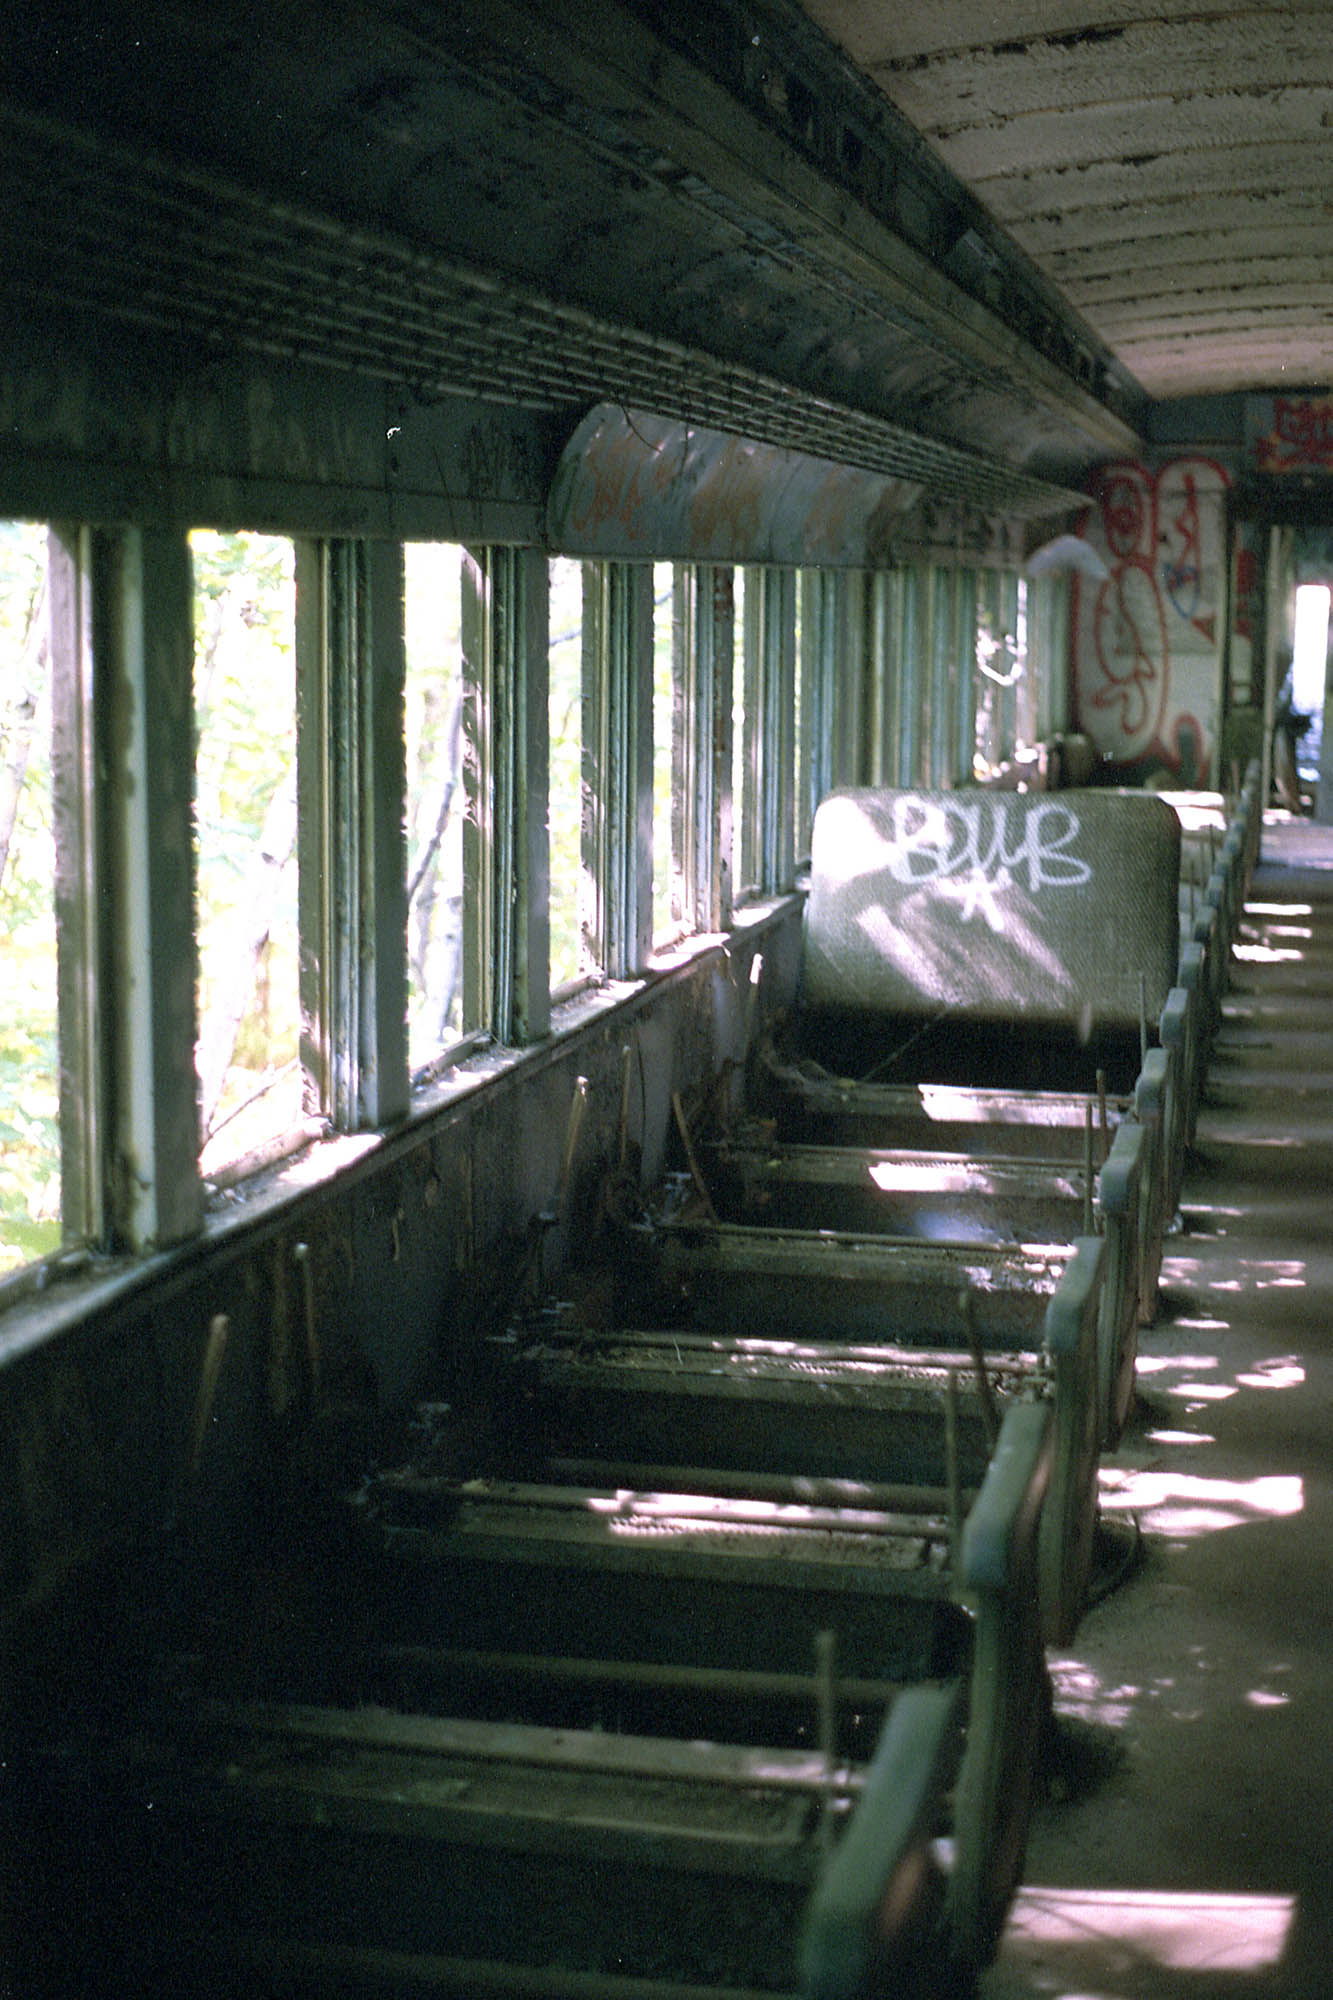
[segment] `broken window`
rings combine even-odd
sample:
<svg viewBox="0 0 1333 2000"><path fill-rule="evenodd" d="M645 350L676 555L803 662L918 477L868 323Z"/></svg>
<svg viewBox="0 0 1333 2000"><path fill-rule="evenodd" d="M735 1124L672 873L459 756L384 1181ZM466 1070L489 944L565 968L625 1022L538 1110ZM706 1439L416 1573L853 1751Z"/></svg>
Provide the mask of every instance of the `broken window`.
<svg viewBox="0 0 1333 2000"><path fill-rule="evenodd" d="M261 1150L301 1123L303 1110L299 999L295 611L292 543L277 536L197 530L189 536L195 579L196 856L200 1168L206 1178Z"/></svg>
<svg viewBox="0 0 1333 2000"><path fill-rule="evenodd" d="M652 938L655 945L664 944L680 934L687 921L683 875L682 818L690 792L691 774L683 768L684 743L681 707L684 685L681 656L681 622L676 613L675 568L669 563L655 563L653 570L653 825L652 870L653 890Z"/></svg>
<svg viewBox="0 0 1333 2000"><path fill-rule="evenodd" d="M456 544L412 543L405 548L405 592L409 1051L414 1072L480 1024L468 1018L464 1007L465 822L470 808L464 767L469 738L462 633L462 582L464 550ZM475 799L478 775L473 755L472 790Z"/></svg>
<svg viewBox="0 0 1333 2000"><path fill-rule="evenodd" d="M548 817L550 892L550 986L553 994L568 988L592 970L581 921L586 897L582 889L584 690L583 645L583 564L571 558L557 557L550 562L549 655L549 738Z"/></svg>

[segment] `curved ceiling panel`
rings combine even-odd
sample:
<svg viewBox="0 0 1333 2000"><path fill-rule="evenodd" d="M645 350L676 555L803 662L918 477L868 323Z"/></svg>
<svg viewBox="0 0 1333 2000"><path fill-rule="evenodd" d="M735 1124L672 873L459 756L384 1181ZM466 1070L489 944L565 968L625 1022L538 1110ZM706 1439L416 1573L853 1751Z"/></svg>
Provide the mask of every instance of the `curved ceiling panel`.
<svg viewBox="0 0 1333 2000"><path fill-rule="evenodd" d="M986 546L985 508L979 503L975 463L955 462L940 447L927 467L905 454L897 467L877 471L616 404L602 403L584 415L565 448L553 481L546 514L551 546L581 557L872 567L889 565L902 547L918 548L934 534L972 536L978 549ZM994 487L991 506L1015 518L1038 518L1068 511L1077 495L1012 478ZM937 503L951 488L959 510L945 519Z"/></svg>
<svg viewBox="0 0 1333 2000"><path fill-rule="evenodd" d="M933 5L886 7L869 0L804 0L805 10L877 85L1148 391L1156 397L1326 383L1333 372L1333 35L1325 0L1284 5L1205 0L1149 7L1122 0L1019 0L999 9L989 0L935 0Z"/></svg>
<svg viewBox="0 0 1333 2000"><path fill-rule="evenodd" d="M893 534L923 494L921 485L775 448L758 441L672 422L642 411L601 404L584 417L562 456L547 508L551 546L585 557L665 557L695 561L872 566L890 560Z"/></svg>

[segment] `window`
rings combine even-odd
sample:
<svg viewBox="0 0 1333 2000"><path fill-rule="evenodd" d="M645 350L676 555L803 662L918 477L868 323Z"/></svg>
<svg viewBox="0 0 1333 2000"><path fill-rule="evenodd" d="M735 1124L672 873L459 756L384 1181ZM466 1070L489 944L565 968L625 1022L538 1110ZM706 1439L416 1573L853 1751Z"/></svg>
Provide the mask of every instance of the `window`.
<svg viewBox="0 0 1333 2000"><path fill-rule="evenodd" d="M408 909L409 1058L415 1072L480 1023L464 1013L465 821L469 812L464 767L467 724L475 725L475 709L467 716L462 634L463 549L450 544L409 544L405 551L405 602ZM474 797L478 778L474 760L471 774Z"/></svg>
<svg viewBox="0 0 1333 2000"><path fill-rule="evenodd" d="M198 1230L200 1215L197 1114L192 671L194 640L189 548L183 533L59 525L0 532L5 859L0 884L8 971L0 1053L0 1118L6 1126L0 1189L0 1269L30 1262L59 1246L146 1249L178 1242Z"/></svg>
<svg viewBox="0 0 1333 2000"><path fill-rule="evenodd" d="M670 563L656 563L653 568L653 686L652 709L653 747L652 936L655 945L668 942L687 924L686 894L683 876L683 824L690 792L690 773L684 763L685 743L682 701L684 682L682 653L683 623L678 613L675 571Z"/></svg>
<svg viewBox="0 0 1333 2000"><path fill-rule="evenodd" d="M303 1113L298 927L295 605L292 543L276 537L197 530L189 537L195 578L196 855L198 966L198 1073L202 1174L211 1176L300 1125Z"/></svg>
<svg viewBox="0 0 1333 2000"><path fill-rule="evenodd" d="M731 884L733 904L754 893L756 880L757 752L757 648L749 643L746 605L754 600L748 584L753 573L738 567L734 572L734 646L732 684L732 768L731 772L732 826Z"/></svg>
<svg viewBox="0 0 1333 2000"><path fill-rule="evenodd" d="M1280 707L1285 694L1294 718L1305 721L1294 743L1298 779L1312 785L1320 779L1330 612L1330 588L1325 584L1303 584L1295 589L1291 686L1274 690ZM1323 815L1322 797L1317 808Z"/></svg>
<svg viewBox="0 0 1333 2000"><path fill-rule="evenodd" d="M652 946L652 824L653 572L651 564L612 561L589 564L585 576L583 643L584 694L582 883L586 906L582 927L589 964L613 979L631 978L645 969Z"/></svg>
<svg viewBox="0 0 1333 2000"><path fill-rule="evenodd" d="M828 570L806 569L799 576L797 647L798 671L795 712L797 717L795 854L799 861L809 860L812 820L821 799L833 784L835 747L834 726L835 665L841 602L845 592L845 573Z"/></svg>
<svg viewBox="0 0 1333 2000"><path fill-rule="evenodd" d="M582 931L586 895L582 887L583 769L583 565L573 559L557 557L550 562L549 659L549 729L548 820L550 889L549 900L550 985L553 992L566 989L592 969Z"/></svg>
<svg viewBox="0 0 1333 2000"><path fill-rule="evenodd" d="M644 563L592 562L581 565L558 558L551 565L549 673L549 855L550 975L553 995L600 975L621 980L642 971L651 953L653 804L652 725L653 683L653 566Z"/></svg>
<svg viewBox="0 0 1333 2000"><path fill-rule="evenodd" d="M974 774L979 780L997 771L1011 758L1020 741L1022 728L1020 684L1025 672L1026 635L1020 620L1021 579L1007 573L982 571L977 588L975 652L976 690Z"/></svg>
<svg viewBox="0 0 1333 2000"><path fill-rule="evenodd" d="M550 561L537 550L212 531L10 527L0 529L0 902L16 978L0 1044L0 1269L32 1262L65 1241L136 1251L187 1240L202 1226L205 1195L323 1131L382 1128L406 1111L410 1073L453 1060L482 1033L521 1044L547 1032L550 989L639 975L658 940L729 922L734 854L745 886L764 895L791 885L798 795L804 831L829 774L833 592L816 573L664 563Z"/></svg>
<svg viewBox="0 0 1333 2000"><path fill-rule="evenodd" d="M675 568L672 597L672 703L670 856L673 921L683 929L716 932L730 922L732 850L732 675L735 650L733 570L728 566L681 564Z"/></svg>
<svg viewBox="0 0 1333 2000"><path fill-rule="evenodd" d="M29 524L0 522L0 924L5 962L4 1007L0 1022L0 1273L51 1253L61 1242L61 1186L56 905L57 854L53 806L51 669L46 528Z"/></svg>
<svg viewBox="0 0 1333 2000"><path fill-rule="evenodd" d="M955 747L960 687L970 695L971 676L959 672L956 637L958 570L938 565L929 572L929 633L927 686L923 736L927 752L926 783L933 787L949 787L955 782Z"/></svg>
<svg viewBox="0 0 1333 2000"><path fill-rule="evenodd" d="M733 900L790 889L794 881L796 676L796 571L766 567L747 569L737 586L735 678L733 684Z"/></svg>

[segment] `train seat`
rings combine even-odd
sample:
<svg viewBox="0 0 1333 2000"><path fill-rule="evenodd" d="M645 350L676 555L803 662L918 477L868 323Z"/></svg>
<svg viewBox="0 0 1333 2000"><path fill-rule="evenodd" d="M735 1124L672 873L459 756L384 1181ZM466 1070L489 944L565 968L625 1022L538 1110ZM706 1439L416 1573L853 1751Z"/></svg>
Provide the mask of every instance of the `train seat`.
<svg viewBox="0 0 1333 2000"><path fill-rule="evenodd" d="M802 1432L834 1425L822 1471L864 1477L944 1480L940 1401L950 1375L962 1386L980 1376L984 1402L997 1404L1002 1393L1051 1399L1056 1423L1052 1492L1041 1523L1043 1627L1052 1640L1067 1641L1079 1620L1089 1573L1097 1505L1097 1474L1118 1360L1108 1352L1105 1311L1106 1245L1102 1237L1078 1237L1072 1246L960 1246L731 1225L689 1217L659 1226L633 1259L635 1278L612 1308L617 1328L657 1329L683 1385L687 1350L694 1354L702 1378L694 1393L731 1403L724 1417L701 1405L691 1414L694 1423L745 1426L734 1397L758 1397L757 1379L791 1376L790 1393L816 1407L829 1400L837 1417L811 1415ZM577 1334L600 1356L615 1348L617 1393L643 1396L649 1353L626 1347L623 1332L602 1336L589 1326ZM932 1386L937 1418L922 1432L919 1412L886 1419L890 1406L902 1406L903 1375ZM873 1457L856 1405L868 1393L875 1402L879 1457ZM722 1447L716 1429L706 1429L696 1448L711 1458ZM635 1450L619 1416L608 1432L631 1457ZM581 1396L590 1394L594 1379L586 1369L575 1377ZM677 1436L678 1419L662 1419L661 1437ZM688 1334L698 1334L709 1350L701 1360Z"/></svg>
<svg viewBox="0 0 1333 2000"><path fill-rule="evenodd" d="M35 1824L60 1823L74 1795L108 1832L105 1860L81 1887L77 1961L96 1967L97 1990L192 1992L205 1938L211 1991L227 1996L258 1991L546 1993L557 1949L559 1991L795 1993L804 1961L806 1991L851 1996L870 1989L841 1982L860 1944L899 1991L924 1950L972 1973L991 1955L1019 1879L1048 1694L1038 1626L1038 1532L1051 1475L1052 1409L1044 1401L1014 1400L964 1519L884 1493L813 1496L798 1478L782 1500L700 1484L627 1492L614 1475L532 1481L439 1476L430 1452L384 1465L359 1494L352 1559L330 1590L339 1614L258 1660L241 1636L235 1661L185 1647L113 1664L107 1715L54 1716L9 1750ZM940 1832L952 1835L952 1862L940 1865Z"/></svg>
<svg viewBox="0 0 1333 2000"><path fill-rule="evenodd" d="M1090 1116L1085 1121L1083 1158L976 1159L964 1151L788 1144L766 1131L758 1120L725 1134L702 1157L710 1203L719 1220L746 1227L832 1231L846 1238L870 1236L880 1245L954 1244L962 1270L980 1246L1067 1245L1094 1231L1105 1238L1101 1341L1104 1369L1105 1442L1117 1443L1132 1400L1138 1325L1151 1315L1157 1272L1145 1234L1152 1220L1143 1177L1154 1156L1152 1132L1135 1118L1099 1131Z"/></svg>
<svg viewBox="0 0 1333 2000"><path fill-rule="evenodd" d="M997 1082L1030 1080L1030 1065L1007 1077L1000 1065L1036 1050L1047 1064L1099 1051L1125 1088L1133 1083L1144 1021L1155 1022L1175 980L1179 946L1180 818L1153 794L1084 790L1049 795L849 789L828 794L815 815L801 973L798 1038L810 1051L830 1050L845 1068L844 1048L860 1043L872 1059L911 1036L912 1076Z"/></svg>
<svg viewBox="0 0 1333 2000"><path fill-rule="evenodd" d="M1136 1164L1138 1278L1113 1277L1111 1315L1128 1330L1153 1318L1162 1241L1179 1172L1165 1151L1180 1144L1184 1115L1177 1051L1148 1048L1179 972L1181 819L1169 804L1151 794L1088 789L1047 796L849 790L829 795L815 819L798 1012L783 1039L760 1050L754 1103L788 1139L966 1151L980 1166L1016 1154L1075 1159L1091 1117L1105 1158L1111 1124L1143 1123L1146 1135Z"/></svg>

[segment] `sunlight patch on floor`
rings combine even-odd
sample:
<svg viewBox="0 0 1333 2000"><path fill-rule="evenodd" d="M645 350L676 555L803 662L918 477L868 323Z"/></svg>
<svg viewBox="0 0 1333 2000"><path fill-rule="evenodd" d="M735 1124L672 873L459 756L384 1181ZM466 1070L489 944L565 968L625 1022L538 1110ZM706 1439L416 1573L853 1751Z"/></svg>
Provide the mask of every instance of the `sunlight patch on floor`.
<svg viewBox="0 0 1333 2000"><path fill-rule="evenodd" d="M1138 1890L1094 1890L1029 1887L1019 1892L1001 1952L1002 1968L1025 1974L1023 1991L1068 2000L1168 2000L1168 1996L1201 1994L1200 1975L1251 1976L1273 1970L1282 1961L1295 1910L1294 1896ZM1007 1990L1000 1967L1000 1981L983 1989L998 2000Z"/></svg>
<svg viewBox="0 0 1333 2000"><path fill-rule="evenodd" d="M1236 1527L1262 1519L1288 1518L1303 1511L1305 1486L1300 1475L1267 1475L1248 1480L1211 1479L1169 1471L1104 1468L1099 1481L1102 1508L1109 1514L1134 1514L1145 1531L1186 1539L1199 1534Z"/></svg>

